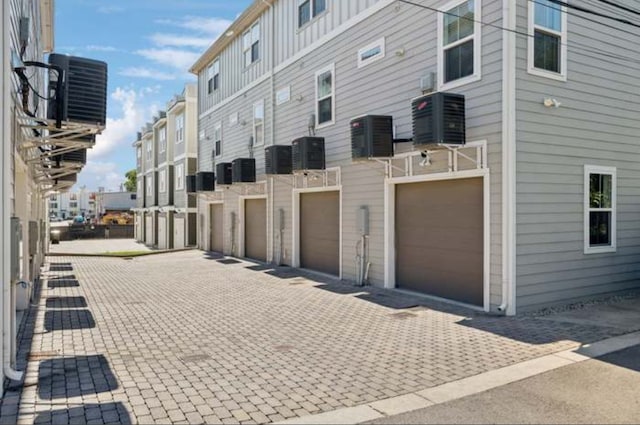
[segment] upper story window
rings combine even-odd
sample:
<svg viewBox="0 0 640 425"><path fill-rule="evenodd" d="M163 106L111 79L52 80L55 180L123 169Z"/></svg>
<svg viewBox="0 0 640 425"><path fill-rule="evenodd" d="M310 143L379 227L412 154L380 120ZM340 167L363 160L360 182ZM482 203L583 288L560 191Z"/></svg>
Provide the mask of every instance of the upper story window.
<svg viewBox="0 0 640 425"><path fill-rule="evenodd" d="M167 135L166 131L166 127L163 127L159 129L158 134L159 153L164 153L166 150L166 135Z"/></svg>
<svg viewBox="0 0 640 425"><path fill-rule="evenodd" d="M440 90L476 81L480 78L480 47L481 43L480 38L481 29L480 22L481 17L480 8L480 0L467 0L462 2L458 1L442 9L438 15L439 29L439 36L438 63L439 69L438 76Z"/></svg>
<svg viewBox="0 0 640 425"><path fill-rule="evenodd" d="M147 141L146 148L146 157L147 161L150 161L152 159L153 147L151 141Z"/></svg>
<svg viewBox="0 0 640 425"><path fill-rule="evenodd" d="M222 153L222 147L221 149L222 141L222 123L217 123L214 127L214 140L215 156L220 156Z"/></svg>
<svg viewBox="0 0 640 425"><path fill-rule="evenodd" d="M332 124L334 123L335 99L335 67L333 64L328 67L316 72L315 76L316 86L316 126L320 126Z"/></svg>
<svg viewBox="0 0 640 425"><path fill-rule="evenodd" d="M176 132L176 144L181 144L184 140L184 113L177 115L175 120Z"/></svg>
<svg viewBox="0 0 640 425"><path fill-rule="evenodd" d="M148 196L152 196L153 194L153 179L152 177L148 177L147 180L147 194Z"/></svg>
<svg viewBox="0 0 640 425"><path fill-rule="evenodd" d="M617 196L616 167L610 167L592 166L586 165L585 171L585 253L616 252L616 218Z"/></svg>
<svg viewBox="0 0 640 425"><path fill-rule="evenodd" d="M180 190L184 189L184 165L183 163L176 165L175 178L175 184L176 190Z"/></svg>
<svg viewBox="0 0 640 425"><path fill-rule="evenodd" d="M166 191L166 168L159 173L159 190L161 193L165 193Z"/></svg>
<svg viewBox="0 0 640 425"><path fill-rule="evenodd" d="M326 10L326 0L298 0L298 20L299 18L298 26L299 28L303 26L317 16Z"/></svg>
<svg viewBox="0 0 640 425"><path fill-rule="evenodd" d="M140 160L142 156L142 150L139 146L136 150L137 152L137 159Z"/></svg>
<svg viewBox="0 0 640 425"><path fill-rule="evenodd" d="M264 102L261 100L253 104L253 128L254 146L259 146L264 144Z"/></svg>
<svg viewBox="0 0 640 425"><path fill-rule="evenodd" d="M566 45L567 31L567 17L566 8L548 0L539 0L529 3L529 69L530 73L560 80L566 80L566 62L567 52Z"/></svg>
<svg viewBox="0 0 640 425"><path fill-rule="evenodd" d="M207 90L208 94L212 94L216 90L219 88L219 80L220 66L219 61L217 58L209 67L207 70Z"/></svg>
<svg viewBox="0 0 640 425"><path fill-rule="evenodd" d="M248 66L260 59L260 23L256 22L249 30L244 33L243 38L243 44L244 60L245 66Z"/></svg>

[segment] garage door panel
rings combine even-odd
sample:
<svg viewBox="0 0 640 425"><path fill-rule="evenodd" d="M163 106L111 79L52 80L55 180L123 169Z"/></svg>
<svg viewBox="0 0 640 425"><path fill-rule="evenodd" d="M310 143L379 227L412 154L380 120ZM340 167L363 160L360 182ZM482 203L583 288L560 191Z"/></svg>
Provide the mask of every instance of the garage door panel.
<svg viewBox="0 0 640 425"><path fill-rule="evenodd" d="M339 242L340 209L339 198L339 192L335 191L324 192L304 193L300 194L300 261L301 267L337 276L339 272L340 261L339 256L340 249Z"/></svg>
<svg viewBox="0 0 640 425"><path fill-rule="evenodd" d="M266 228L267 224L266 217L266 199L247 199L245 202L245 257L261 261L266 261L267 251L267 235Z"/></svg>
<svg viewBox="0 0 640 425"><path fill-rule="evenodd" d="M399 287L477 305L483 305L484 232L483 201L483 183L481 178L465 179L396 185L396 280Z"/></svg>
<svg viewBox="0 0 640 425"><path fill-rule="evenodd" d="M212 251L222 253L223 251L223 204L212 204L210 208L210 248Z"/></svg>

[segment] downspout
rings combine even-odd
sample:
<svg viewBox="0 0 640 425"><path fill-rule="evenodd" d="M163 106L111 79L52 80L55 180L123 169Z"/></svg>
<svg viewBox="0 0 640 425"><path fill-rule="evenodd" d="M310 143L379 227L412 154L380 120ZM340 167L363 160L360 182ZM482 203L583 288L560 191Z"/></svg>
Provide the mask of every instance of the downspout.
<svg viewBox="0 0 640 425"><path fill-rule="evenodd" d="M2 106L2 137L0 141L0 156L2 163L0 170L1 205L0 210L0 223L2 245L1 276L3 299L2 305L3 335L3 370L5 377L15 381L21 381L24 374L13 369L11 365L12 352L11 352L13 333L11 324L13 311L11 286L14 283L10 281L11 245L10 225L11 205L10 193L11 151L13 147L11 140L11 83L12 72L10 58L11 47L10 42L10 35L9 2L2 1L2 62L3 87Z"/></svg>
<svg viewBox="0 0 640 425"><path fill-rule="evenodd" d="M503 0L503 27L507 30L503 33L503 43L502 108L502 248L502 300L498 310L507 315L515 315L516 309L515 301L516 257L515 253L516 245L516 92L516 4L511 0Z"/></svg>
<svg viewBox="0 0 640 425"><path fill-rule="evenodd" d="M271 108L270 119L270 144L275 146L275 77L274 73L275 65L275 12L273 6L274 0L269 1L265 0L262 0L264 4L268 5L271 16L270 39L270 104ZM269 232L270 247L267 261L274 262L274 240L273 236L274 230L274 213L275 215L273 197L274 187L273 189L274 182L271 178L270 185L270 192L268 200L268 204L270 212L268 215L268 227L267 231Z"/></svg>

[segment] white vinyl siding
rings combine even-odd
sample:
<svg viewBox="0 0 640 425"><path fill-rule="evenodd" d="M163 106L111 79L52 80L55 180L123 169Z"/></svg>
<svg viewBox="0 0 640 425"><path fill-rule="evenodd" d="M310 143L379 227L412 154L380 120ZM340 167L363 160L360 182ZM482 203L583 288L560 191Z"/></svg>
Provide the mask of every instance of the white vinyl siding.
<svg viewBox="0 0 640 425"><path fill-rule="evenodd" d="M529 37L528 42L528 72L532 74L562 81L566 81L567 73L567 14L566 7L556 4L548 0L529 1L528 18Z"/></svg>
<svg viewBox="0 0 640 425"><path fill-rule="evenodd" d="M253 146L262 146L264 143L264 102L265 101L261 100L253 104Z"/></svg>
<svg viewBox="0 0 640 425"><path fill-rule="evenodd" d="M617 190L616 168L585 165L585 186L584 190L585 204L585 253L590 254L616 252L616 222Z"/></svg>
<svg viewBox="0 0 640 425"><path fill-rule="evenodd" d="M482 17L481 8L481 0L467 0L460 2L459 0L443 7L438 14L438 85L441 90L446 90L466 84L477 81L481 78L481 26L480 21Z"/></svg>
<svg viewBox="0 0 640 425"><path fill-rule="evenodd" d="M315 107L316 127L318 128L334 124L335 120L335 65L333 64L316 72L315 77L316 98Z"/></svg>

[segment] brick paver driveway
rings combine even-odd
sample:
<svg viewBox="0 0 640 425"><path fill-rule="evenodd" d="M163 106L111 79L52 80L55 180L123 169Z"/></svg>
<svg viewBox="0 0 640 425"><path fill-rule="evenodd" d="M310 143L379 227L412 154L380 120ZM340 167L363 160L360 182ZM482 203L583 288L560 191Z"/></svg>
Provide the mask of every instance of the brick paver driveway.
<svg viewBox="0 0 640 425"><path fill-rule="evenodd" d="M50 257L50 280L43 282L37 307L31 308L22 328L20 363L29 367L24 386L9 387L2 404L1 421L29 423L168 423L264 423L341 408L401 395L610 336L613 330L525 318L505 318L489 316L388 291L358 288L301 275L290 269L272 269L251 263L216 259L196 250L134 259Z"/></svg>

